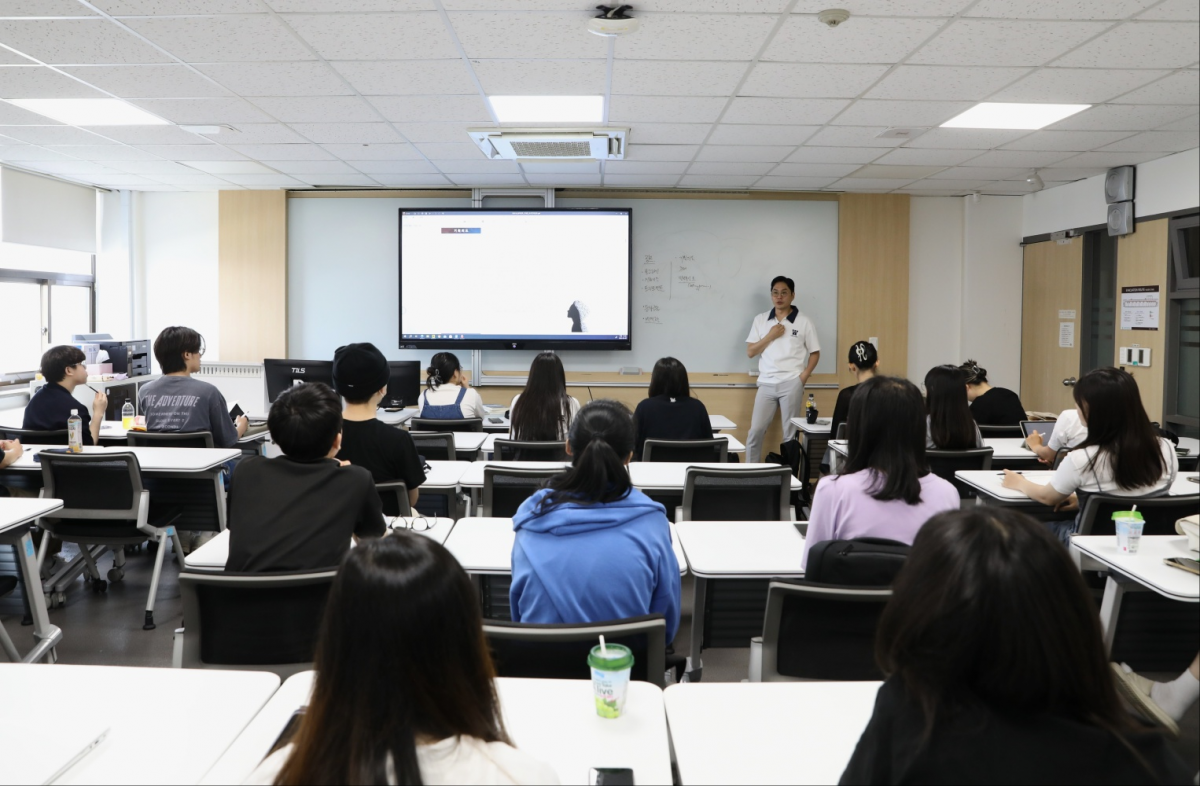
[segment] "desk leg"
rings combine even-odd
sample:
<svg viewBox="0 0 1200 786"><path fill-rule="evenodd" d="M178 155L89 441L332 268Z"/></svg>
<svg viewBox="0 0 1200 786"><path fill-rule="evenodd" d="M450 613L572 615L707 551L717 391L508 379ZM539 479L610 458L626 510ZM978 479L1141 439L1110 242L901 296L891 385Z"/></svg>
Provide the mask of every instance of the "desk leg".
<svg viewBox="0 0 1200 786"><path fill-rule="evenodd" d="M54 663L58 660L54 648L62 638L62 631L57 627L50 624L33 544L30 533L27 529L21 534L17 545L28 603L33 620L34 636L38 641L35 647L23 658L23 662L30 663L38 662L44 658L47 663ZM48 533L44 533L43 537L49 537Z"/></svg>
<svg viewBox="0 0 1200 786"><path fill-rule="evenodd" d="M690 640L690 651L685 668L690 682L701 682L703 666L701 653L704 637L704 614L706 599L707 579L693 575L693 605Z"/></svg>
<svg viewBox="0 0 1200 786"><path fill-rule="evenodd" d="M1120 607L1125 589L1124 584L1120 582L1110 573L1107 577L1100 612L1100 620L1106 657L1111 654Z"/></svg>

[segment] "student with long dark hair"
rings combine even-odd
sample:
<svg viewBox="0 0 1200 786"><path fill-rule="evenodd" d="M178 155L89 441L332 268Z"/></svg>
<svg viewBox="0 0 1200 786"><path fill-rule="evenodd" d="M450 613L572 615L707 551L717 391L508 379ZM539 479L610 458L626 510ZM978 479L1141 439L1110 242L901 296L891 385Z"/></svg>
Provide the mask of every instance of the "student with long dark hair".
<svg viewBox="0 0 1200 786"><path fill-rule="evenodd" d="M830 424L830 434L836 438L838 427L847 420L851 400L859 385L877 374L879 363L878 353L874 345L869 342L860 340L853 344L848 353L849 371L855 375L856 384L839 390Z"/></svg>
<svg viewBox="0 0 1200 786"><path fill-rule="evenodd" d="M571 423L581 407L578 400L567 395L564 367L560 359L555 353L547 351L538 354L532 362L524 391L514 396L510 405L511 439L525 441L565 441Z"/></svg>
<svg viewBox="0 0 1200 786"><path fill-rule="evenodd" d="M960 507L959 494L952 484L930 472L925 456L924 407L919 391L909 380L893 377L874 377L860 384L851 401L848 419L848 457L843 474L822 479L815 492L801 564L805 566L811 545L824 541L874 536L910 544L923 524L934 514Z"/></svg>
<svg viewBox="0 0 1200 786"><path fill-rule="evenodd" d="M1035 483L1020 474L1005 469L1003 487L1022 491L1032 499L1060 510L1082 509L1089 494L1099 493L1131 497L1160 496L1168 491L1178 471L1178 461L1173 445L1158 434L1145 411L1134 377L1121 369L1110 367L1095 369L1082 376L1072 390L1081 421L1087 430L1087 437L1079 447L1067 454L1046 485ZM1065 543L1076 529L1077 521L1046 523Z"/></svg>
<svg viewBox="0 0 1200 786"><path fill-rule="evenodd" d="M512 747L504 727L494 681L494 670L483 633L478 595L465 572L444 546L420 535L400 531L388 537L361 544L347 555L330 591L315 656L316 677L307 710L292 741L263 761L248 782L284 784L416 784L425 783L550 784L559 782L553 770Z"/></svg>
<svg viewBox="0 0 1200 786"><path fill-rule="evenodd" d="M1067 552L1034 520L1012 509L985 506L936 515L919 532L878 625L875 644L878 663L887 679L877 696L874 712L841 779L841 784L953 783L1191 783L1192 776L1161 735L1139 726L1123 708L1106 658L1096 606Z"/></svg>
<svg viewBox="0 0 1200 786"><path fill-rule="evenodd" d="M441 352L434 355L426 372L426 390L418 399L417 416L423 418L443 419L482 418L487 415L480 394L470 386L457 356L449 352Z"/></svg>
<svg viewBox="0 0 1200 786"><path fill-rule="evenodd" d="M976 361L969 359L959 367L966 375L966 387L970 413L978 425L1004 426L1018 426L1022 420L1029 419L1017 393L1009 389L991 386L987 377L987 369L980 367Z"/></svg>
<svg viewBox="0 0 1200 786"><path fill-rule="evenodd" d="M647 398L637 404L634 414L636 441L635 454L641 459L645 439L697 440L711 439L713 435L710 418L703 402L691 396L686 367L680 361L672 357L663 357L656 362L652 374Z"/></svg>
<svg viewBox="0 0 1200 786"><path fill-rule="evenodd" d="M604 621L660 613L666 618L668 643L673 640L680 621L680 577L665 509L632 486L627 468L634 451L634 428L628 408L614 400L597 400L584 405L571 428L566 450L572 458L572 467L556 477L522 504L514 517L515 539L512 556L511 612L513 621L539 623L580 623Z"/></svg>
<svg viewBox="0 0 1200 786"><path fill-rule="evenodd" d="M930 449L961 450L984 447L983 439L976 423L971 414L966 391L967 373L954 365L941 365L930 370L925 377L926 401L928 419L926 447Z"/></svg>

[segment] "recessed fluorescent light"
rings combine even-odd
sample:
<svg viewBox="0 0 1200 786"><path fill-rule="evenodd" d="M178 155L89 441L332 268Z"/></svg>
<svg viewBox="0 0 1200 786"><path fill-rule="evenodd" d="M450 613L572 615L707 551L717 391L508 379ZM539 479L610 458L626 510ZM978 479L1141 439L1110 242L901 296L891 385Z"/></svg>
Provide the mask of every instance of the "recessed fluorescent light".
<svg viewBox="0 0 1200 786"><path fill-rule="evenodd" d="M500 123L600 123L603 119L603 96L490 96L488 99Z"/></svg>
<svg viewBox="0 0 1200 786"><path fill-rule="evenodd" d="M1039 104L1017 103L997 103L983 102L944 123L940 127L955 128L1011 129L1037 130L1089 108L1089 104Z"/></svg>
<svg viewBox="0 0 1200 786"><path fill-rule="evenodd" d="M79 126L169 125L168 121L118 99L4 99L9 103L69 125Z"/></svg>

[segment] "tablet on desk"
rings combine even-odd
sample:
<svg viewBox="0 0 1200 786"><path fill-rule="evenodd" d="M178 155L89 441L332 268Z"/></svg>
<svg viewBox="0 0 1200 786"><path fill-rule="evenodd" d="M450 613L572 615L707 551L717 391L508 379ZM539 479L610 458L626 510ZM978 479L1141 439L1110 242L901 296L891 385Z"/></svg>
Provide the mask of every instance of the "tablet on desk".
<svg viewBox="0 0 1200 786"><path fill-rule="evenodd" d="M56 720L52 729L0 719L0 737L9 751L17 752L5 756L4 767L0 771L0 784L48 784L53 782L105 740L110 728L102 721L87 717L65 714Z"/></svg>
<svg viewBox="0 0 1200 786"><path fill-rule="evenodd" d="M1055 421L1037 421L1026 420L1019 422L1025 441L1035 432L1041 435L1043 445L1048 444L1053 434L1056 423ZM1023 442L1023 447L1029 450L1028 445Z"/></svg>

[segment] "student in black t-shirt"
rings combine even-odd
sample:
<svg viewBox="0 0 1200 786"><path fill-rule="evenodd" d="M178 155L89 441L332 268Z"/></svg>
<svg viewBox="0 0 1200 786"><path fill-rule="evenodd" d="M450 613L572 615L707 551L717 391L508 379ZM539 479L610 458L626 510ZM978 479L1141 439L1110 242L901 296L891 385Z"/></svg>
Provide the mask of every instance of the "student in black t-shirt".
<svg viewBox="0 0 1200 786"><path fill-rule="evenodd" d="M97 445L107 403L107 397L103 391L96 391L90 410L73 397L73 390L80 385L86 385L88 377L84 354L77 346L61 345L47 350L41 358L40 369L46 383L31 399L24 412L22 429L41 431L65 430L72 410L81 418L83 434L83 444Z"/></svg>
<svg viewBox="0 0 1200 786"><path fill-rule="evenodd" d="M873 714L841 779L842 784L952 783L1192 783L1192 774L1159 732L1140 725L1123 707L1107 660L1096 606L1070 556L1040 523L1010 508L986 506L934 515L918 532L906 565L893 584L893 596L880 618L875 641L876 659L888 679L878 692Z"/></svg>
<svg viewBox="0 0 1200 786"><path fill-rule="evenodd" d="M647 398L637 405L634 415L636 434L635 454L641 459L645 439L697 440L713 438L711 421L703 402L691 396L686 367L674 357L666 357L657 361L653 370Z"/></svg>
<svg viewBox="0 0 1200 786"><path fill-rule="evenodd" d="M991 426L1017 426L1023 420L1029 419L1017 393L1005 388L994 387L989 384L986 369L982 368L973 360L968 360L959 367L967 374L967 395L972 416L978 425Z"/></svg>
<svg viewBox="0 0 1200 786"><path fill-rule="evenodd" d="M848 352L849 370L855 375L856 384L840 390L835 405L831 421L831 438L836 438L839 425L845 422L848 414L851 400L858 385L875 376L877 372L879 363L877 350L874 345L869 342L860 340L853 344Z"/></svg>
<svg viewBox="0 0 1200 786"><path fill-rule="evenodd" d="M407 485L410 505L415 507L419 494L418 488L426 479L419 456L411 437L407 432L380 422L376 417L377 407L386 394L389 377L388 361L372 343L356 343L337 348L333 362L333 378L335 389L345 400L342 429L342 446L337 458L370 471L375 482L402 481ZM383 494L382 501L384 514L391 516L400 515L394 494Z"/></svg>
<svg viewBox="0 0 1200 786"><path fill-rule="evenodd" d="M341 446L342 413L338 396L322 383L308 383L287 390L273 403L267 420L272 439L285 454L276 458L253 456L242 460L233 473L228 498L230 540L227 572L268 572L316 570L338 566L350 547L352 537L379 537L386 533L380 501L370 471L334 459Z"/></svg>

